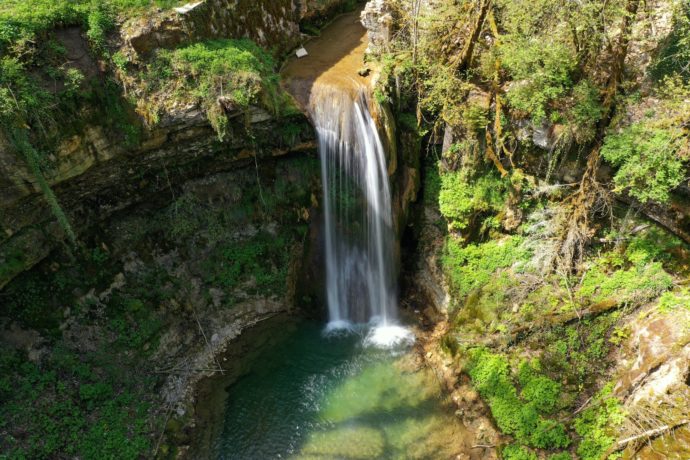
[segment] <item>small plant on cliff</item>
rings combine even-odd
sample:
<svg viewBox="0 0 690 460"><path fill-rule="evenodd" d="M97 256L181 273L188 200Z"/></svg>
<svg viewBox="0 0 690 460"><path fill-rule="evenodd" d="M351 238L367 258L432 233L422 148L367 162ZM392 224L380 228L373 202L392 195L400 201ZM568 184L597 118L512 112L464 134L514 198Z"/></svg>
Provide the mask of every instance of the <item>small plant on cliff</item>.
<svg viewBox="0 0 690 460"><path fill-rule="evenodd" d="M209 119L216 130L221 141L227 136L227 121L226 112L245 111L253 104L260 104L277 114L281 108L280 90L278 84L278 76L274 71L275 63L271 55L250 40L246 39L222 39L198 43L172 50L162 50L150 70L152 74L149 79L153 85L162 85L162 91L176 92L180 96L199 101L206 110Z"/></svg>
<svg viewBox="0 0 690 460"><path fill-rule="evenodd" d="M578 455L584 460L599 460L616 439L613 430L623 422L625 416L620 403L613 395L613 384L607 384L596 396L592 404L576 419L574 424L576 432L582 437L577 448Z"/></svg>
<svg viewBox="0 0 690 460"><path fill-rule="evenodd" d="M62 229L72 244L76 244L76 236L68 218L58 201L52 189L46 179L40 167L40 159L38 153L28 141L26 137L26 133L22 130L14 130L12 139L15 145L27 163L54 216Z"/></svg>

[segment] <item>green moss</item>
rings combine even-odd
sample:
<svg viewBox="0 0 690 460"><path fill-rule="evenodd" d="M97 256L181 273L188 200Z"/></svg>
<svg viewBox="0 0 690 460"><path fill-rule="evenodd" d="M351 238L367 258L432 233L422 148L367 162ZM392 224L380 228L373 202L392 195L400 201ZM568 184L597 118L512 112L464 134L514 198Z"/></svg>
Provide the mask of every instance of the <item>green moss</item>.
<svg viewBox="0 0 690 460"><path fill-rule="evenodd" d="M459 297L465 297L473 291L485 285L491 281L495 272L500 269L509 267L517 263L524 262L530 258L531 252L522 245L523 239L518 236L510 236L500 240L493 240L479 244L471 244L464 246L454 237L448 236L441 259L442 268L449 280L452 291Z"/></svg>
<svg viewBox="0 0 690 460"><path fill-rule="evenodd" d="M544 449L563 448L570 444L570 440L563 425L557 421L544 418L544 408L552 408L555 404L555 396L548 391L538 392L530 390L527 394L531 399L525 399L524 388L521 396L512 380L509 362L505 357L490 352L485 349L474 349L469 352L470 360L466 368L475 388L487 402L498 427L502 432L514 436L519 443ZM539 382L543 385L549 380L540 374L533 368L526 370L524 366L520 373L523 380L534 388L533 382ZM556 387L556 383L551 381L546 385L550 390Z"/></svg>
<svg viewBox="0 0 690 460"><path fill-rule="evenodd" d="M613 384L608 384L598 393L592 403L574 422L575 430L581 438L576 451L582 460L600 460L616 439L614 429L623 422L625 416L620 403L612 394Z"/></svg>
<svg viewBox="0 0 690 460"><path fill-rule="evenodd" d="M450 228L456 230L463 230L469 227L475 217L482 214L487 215L498 213L504 207L506 196L506 185L501 179L499 175L492 170L475 178L466 168L459 171L446 171L441 174L441 187L438 197L440 210L444 217L448 220Z"/></svg>

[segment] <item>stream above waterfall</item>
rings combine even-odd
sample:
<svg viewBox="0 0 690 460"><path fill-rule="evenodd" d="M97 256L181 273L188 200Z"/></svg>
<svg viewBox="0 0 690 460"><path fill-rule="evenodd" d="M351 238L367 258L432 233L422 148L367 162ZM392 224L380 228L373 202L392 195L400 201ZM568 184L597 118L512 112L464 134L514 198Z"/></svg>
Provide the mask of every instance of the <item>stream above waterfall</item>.
<svg viewBox="0 0 690 460"><path fill-rule="evenodd" d="M217 389L218 395L209 399L225 409L218 417L208 457L220 459L259 459L282 458L306 459L447 458L468 450L466 431L453 412L453 405L443 393L435 375L411 348L382 349L365 345L367 328L347 333L324 334L322 324L280 317L270 320L250 331L252 352L238 359L247 361L233 363L241 372L223 378L230 383Z"/></svg>

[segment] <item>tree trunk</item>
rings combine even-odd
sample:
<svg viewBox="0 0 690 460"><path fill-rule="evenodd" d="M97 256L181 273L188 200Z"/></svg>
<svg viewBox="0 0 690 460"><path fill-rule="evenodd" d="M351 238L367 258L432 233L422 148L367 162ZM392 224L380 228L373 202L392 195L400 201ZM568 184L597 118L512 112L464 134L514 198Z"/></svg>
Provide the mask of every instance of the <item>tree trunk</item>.
<svg viewBox="0 0 690 460"><path fill-rule="evenodd" d="M488 12L492 4L492 0L482 0L476 20L473 25L472 30L466 42L457 65L457 71L462 72L467 71L472 60L474 50Z"/></svg>

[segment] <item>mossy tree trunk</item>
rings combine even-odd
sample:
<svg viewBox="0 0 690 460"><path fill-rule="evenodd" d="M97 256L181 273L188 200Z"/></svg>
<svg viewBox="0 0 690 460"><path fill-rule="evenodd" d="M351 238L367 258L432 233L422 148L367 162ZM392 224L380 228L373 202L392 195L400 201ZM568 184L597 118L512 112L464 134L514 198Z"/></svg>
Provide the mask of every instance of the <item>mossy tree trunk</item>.
<svg viewBox="0 0 690 460"><path fill-rule="evenodd" d="M566 201L566 213L562 218L561 240L559 244L557 262L561 269L573 270L577 268L583 257L585 248L594 233L589 222L594 210L607 208L609 200L606 188L601 186L596 179L600 164L600 154L606 132L610 124L616 109L615 102L623 77L625 62L628 52L632 28L635 22L640 0L627 0L626 9L613 53L613 58L603 97L603 115L597 127L597 133L588 157L586 167L577 190Z"/></svg>

